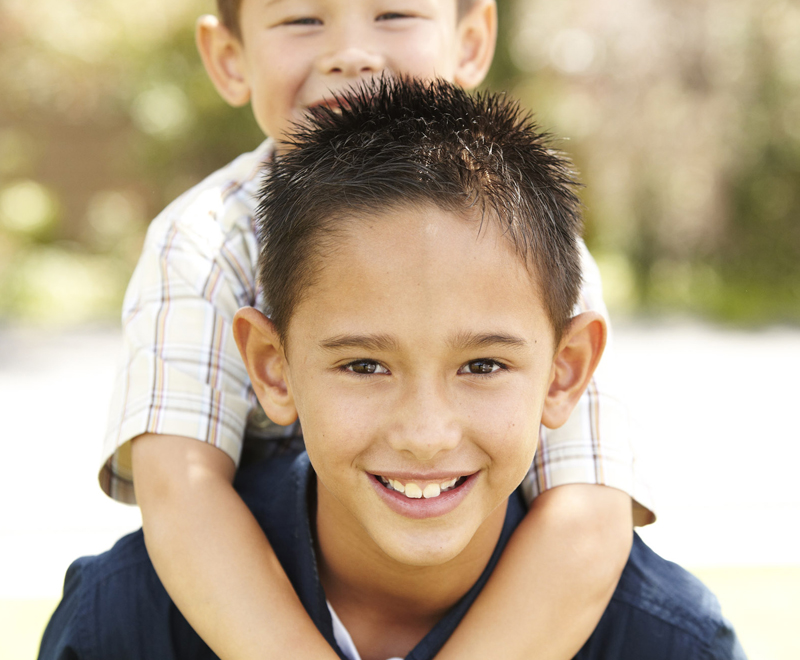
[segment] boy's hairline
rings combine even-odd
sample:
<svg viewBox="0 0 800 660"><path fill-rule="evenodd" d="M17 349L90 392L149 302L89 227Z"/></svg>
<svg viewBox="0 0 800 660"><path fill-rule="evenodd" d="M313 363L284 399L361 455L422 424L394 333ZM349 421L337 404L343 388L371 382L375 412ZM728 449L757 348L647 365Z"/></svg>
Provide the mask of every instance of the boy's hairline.
<svg viewBox="0 0 800 660"><path fill-rule="evenodd" d="M501 229L502 223L495 209L485 209L480 213L476 208L460 209L448 208L446 204L439 204L431 197L421 197L416 199L403 199L399 198L388 201L372 219L393 212L405 210L418 211L434 208L450 214L463 222L476 224L476 237L483 232L485 223L492 223L501 231L514 258L524 266L532 287L532 294L540 307L552 336L554 355L563 335L563 329L560 337L555 321L550 314L544 298L542 278L542 274L537 266L535 255L531 252L527 256L518 250L515 244ZM335 223L339 232L345 234L355 222L365 218L370 214L366 208L337 208L325 215L325 221ZM311 279L300 291L296 302L293 306L283 332L278 332L278 338L288 364L289 337L292 321L305 298L305 293L314 288L315 284L314 275ZM318 254L311 258L316 264L315 275L324 267L324 263L319 262L324 256ZM569 325L574 315L563 323L564 329ZM262 307L261 312L268 316L268 309Z"/></svg>
<svg viewBox="0 0 800 660"><path fill-rule="evenodd" d="M240 19L240 13L241 5L245 0L217 0L216 3L220 21L237 40L242 41L242 35ZM461 21L471 8L475 4L481 0L454 0L456 3L456 17L457 23Z"/></svg>

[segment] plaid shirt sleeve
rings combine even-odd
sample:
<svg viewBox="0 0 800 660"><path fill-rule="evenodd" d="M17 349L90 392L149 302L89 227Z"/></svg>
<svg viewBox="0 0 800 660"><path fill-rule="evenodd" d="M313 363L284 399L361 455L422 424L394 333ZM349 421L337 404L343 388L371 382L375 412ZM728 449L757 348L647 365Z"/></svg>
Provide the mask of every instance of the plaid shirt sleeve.
<svg viewBox="0 0 800 660"><path fill-rule="evenodd" d="M245 154L179 198L155 219L147 234L143 252L126 293L123 309L123 344L120 368L115 383L99 481L104 491L116 500L134 504L130 458L130 440L144 433L181 435L207 442L224 450L238 465L248 414L256 403L231 331L232 317L240 307L255 304L254 269L258 254L253 226L253 202L264 160L271 150L267 142L257 151Z"/></svg>
<svg viewBox="0 0 800 660"><path fill-rule="evenodd" d="M583 284L576 312L594 310L603 314L609 326L609 339L607 349L589 386L566 423L558 429L541 428L539 445L532 466L523 483L523 489L529 501L545 490L565 484L594 484L616 488L630 494L633 500L637 524L647 524L655 520L652 497L636 463L630 433L630 421L627 407L609 391L604 376L612 367L610 320L603 300L600 274L596 264L585 246L581 243L583 278Z"/></svg>

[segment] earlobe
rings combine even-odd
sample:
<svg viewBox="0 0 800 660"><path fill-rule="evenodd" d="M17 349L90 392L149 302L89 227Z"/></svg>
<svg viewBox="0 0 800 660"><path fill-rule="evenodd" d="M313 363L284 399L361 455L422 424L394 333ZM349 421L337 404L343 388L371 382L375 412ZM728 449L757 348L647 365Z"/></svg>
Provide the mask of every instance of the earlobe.
<svg viewBox="0 0 800 660"><path fill-rule="evenodd" d="M242 44L214 15L204 15L199 18L196 25L196 44L207 73L218 92L226 102L235 107L245 105L250 99L250 90L244 67L244 56Z"/></svg>
<svg viewBox="0 0 800 660"><path fill-rule="evenodd" d="M281 425L292 424L297 418L297 412L290 387L287 380L287 362L276 330L271 321L255 308L247 307L238 310L233 320L233 334L251 381L253 389L267 416L274 422Z"/></svg>
<svg viewBox="0 0 800 660"><path fill-rule="evenodd" d="M497 35L497 12L495 0L476 0L473 5L461 19L458 26L459 52L459 58L454 76L454 80L458 85L467 89L474 88L482 82L488 73L494 55Z"/></svg>
<svg viewBox="0 0 800 660"><path fill-rule="evenodd" d="M548 428L557 428L566 422L579 399L589 384L604 350L607 336L607 328L604 318L598 312L584 312L574 317L565 331L555 356L549 389L545 400L541 422Z"/></svg>

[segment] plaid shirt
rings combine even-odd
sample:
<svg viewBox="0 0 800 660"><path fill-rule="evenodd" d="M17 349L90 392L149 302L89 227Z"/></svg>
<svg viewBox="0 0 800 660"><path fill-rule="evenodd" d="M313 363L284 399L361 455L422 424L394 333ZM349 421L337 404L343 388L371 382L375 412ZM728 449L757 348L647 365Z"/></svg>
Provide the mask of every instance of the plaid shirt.
<svg viewBox="0 0 800 660"><path fill-rule="evenodd" d="M296 435L296 428L275 427L266 419L253 393L231 331L232 317L241 306L260 306L255 280L258 249L254 225L254 207L263 168L272 159L272 142L267 140L256 150L241 156L174 201L152 223L123 304L123 355L113 394L99 480L104 492L121 502L134 503L129 440L146 433L188 436L223 449L238 466L246 437L257 440L251 446L279 448ZM601 368L566 425L554 431L542 427L539 448L523 488L530 499L548 488L571 483L600 484L621 489L652 511L649 493L638 478L629 436L627 409L598 386L602 371L608 367L605 357ZM583 245L584 280L579 307L601 311L607 317L597 267Z"/></svg>

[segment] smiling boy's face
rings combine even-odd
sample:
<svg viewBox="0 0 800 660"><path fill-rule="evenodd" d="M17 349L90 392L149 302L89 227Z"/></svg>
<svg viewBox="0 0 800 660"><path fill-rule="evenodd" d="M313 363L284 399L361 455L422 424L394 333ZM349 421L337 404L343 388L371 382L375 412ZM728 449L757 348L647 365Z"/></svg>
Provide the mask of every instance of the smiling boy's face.
<svg viewBox="0 0 800 660"><path fill-rule="evenodd" d="M346 112L327 114L298 139L298 147L277 158L265 180L258 209L260 247L258 281L272 308L273 323L255 308L239 309L233 323L234 335L255 392L269 418L281 425L300 419L308 453L318 477L317 531L322 556L328 556L325 539L338 544L340 557L367 561L375 568L392 564L407 576L409 566L440 566L454 560L484 567L500 533L506 502L531 465L541 424L554 428L565 422L590 380L605 344L605 321L594 311L571 316L581 279L577 237L581 227L568 162L546 146L545 139L514 103L495 95L470 95L448 83L387 79L350 98Z"/></svg>
<svg viewBox="0 0 800 660"><path fill-rule="evenodd" d="M207 69L218 90L230 104L239 105L250 101L261 130L281 142L293 122L301 121L308 108L323 103L335 103L336 96L352 85L381 74L410 76L427 79L439 77L466 87L477 85L483 79L491 61L494 43L494 3L481 0L459 21L456 15L456 0L243 0L240 10L241 41L234 37L210 17L203 18L198 27L198 44Z"/></svg>
<svg viewBox="0 0 800 660"><path fill-rule="evenodd" d="M454 558L472 543L486 519L503 517L507 498L521 482L534 457L543 405L554 373L554 333L528 269L493 223L486 221L478 235L478 224L431 206L397 209L345 222L343 235L326 255L323 268L295 310L289 324L283 376L302 425L307 451L319 479L318 500L320 525L364 549L378 550L404 565L437 565Z"/></svg>
<svg viewBox="0 0 800 660"><path fill-rule="evenodd" d="M287 425L299 416L309 457L318 477L318 531L323 553L326 534L348 553L355 549L385 565L438 566L460 557L489 556L497 540L509 495L518 487L532 462L541 423L554 428L565 422L590 379L605 344L605 326L600 314L583 313L572 319L556 347L553 325L541 301L540 285L494 220L461 217L430 204L392 208L337 218L337 230L314 256L318 268L289 317L285 344L270 321L254 308L241 309L234 320L234 334L257 396L272 421Z"/></svg>

